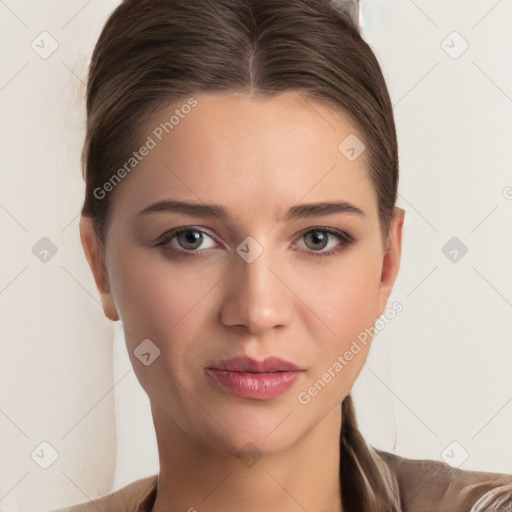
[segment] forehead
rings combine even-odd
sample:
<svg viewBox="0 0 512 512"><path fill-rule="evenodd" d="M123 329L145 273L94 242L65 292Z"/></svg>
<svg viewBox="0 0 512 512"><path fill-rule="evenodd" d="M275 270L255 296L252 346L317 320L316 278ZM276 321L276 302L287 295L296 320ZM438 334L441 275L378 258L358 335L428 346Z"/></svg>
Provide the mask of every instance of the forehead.
<svg viewBox="0 0 512 512"><path fill-rule="evenodd" d="M345 141L358 144L357 151L363 147L363 136L349 118L341 112L296 93L287 93L271 97L257 97L246 94L203 94L194 96L194 101L185 101L154 113L147 121L141 143L151 148L140 160L120 188L120 202L140 210L150 203L171 198L198 200L222 204L251 214L274 213L295 203L334 200L343 200L356 203L370 215L377 213L376 196L368 175L366 149L357 159L347 158Z"/></svg>

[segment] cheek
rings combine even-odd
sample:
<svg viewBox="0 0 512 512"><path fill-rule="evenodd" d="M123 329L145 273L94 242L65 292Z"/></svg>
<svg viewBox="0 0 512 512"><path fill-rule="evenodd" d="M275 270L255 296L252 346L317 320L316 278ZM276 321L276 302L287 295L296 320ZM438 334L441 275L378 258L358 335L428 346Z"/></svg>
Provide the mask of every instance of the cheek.
<svg viewBox="0 0 512 512"><path fill-rule="evenodd" d="M337 280L333 280L324 286L322 294L317 295L312 308L322 320L324 326L317 328L311 336L322 341L315 343L315 363L310 369L306 378L296 398L300 404L312 406L307 408L314 416L324 414L326 410L339 403L349 393L362 369L369 353L372 339L370 330L378 316L379 281L376 277L376 267L362 265L359 272L352 266L350 272L346 269ZM326 337L320 333L330 332ZM326 331L325 326L330 330Z"/></svg>
<svg viewBox="0 0 512 512"><path fill-rule="evenodd" d="M202 323L209 313L208 308L212 307L209 298L213 296L215 280L196 269L192 272L178 266L171 265L162 258L155 258L144 255L137 257L135 250L132 258L128 253L118 262L113 289L121 321L124 327L126 343L132 364L138 379L144 389L153 397L161 395L163 389L172 389L175 397L179 396L179 386L173 379L186 384L188 389L192 389L191 377L187 373L192 366L185 364L189 353L193 348L193 342L201 331ZM136 356L138 346L145 338L150 340L161 350L158 358L149 366L142 365Z"/></svg>
<svg viewBox="0 0 512 512"><path fill-rule="evenodd" d="M116 270L113 291L120 316L123 323L131 338L149 338L162 339L166 334L170 336L182 323L189 313L195 313L195 309L208 294L214 284L212 276L196 268L192 271L178 265L172 265L163 258L155 257L132 257L128 254L119 260Z"/></svg>
<svg viewBox="0 0 512 512"><path fill-rule="evenodd" d="M307 303L329 329L331 333L330 339L336 344L344 343L374 323L379 314L380 268L380 263L375 254L359 251L354 253L337 266L332 267L323 272L313 273L308 281L309 291L303 290L307 299Z"/></svg>

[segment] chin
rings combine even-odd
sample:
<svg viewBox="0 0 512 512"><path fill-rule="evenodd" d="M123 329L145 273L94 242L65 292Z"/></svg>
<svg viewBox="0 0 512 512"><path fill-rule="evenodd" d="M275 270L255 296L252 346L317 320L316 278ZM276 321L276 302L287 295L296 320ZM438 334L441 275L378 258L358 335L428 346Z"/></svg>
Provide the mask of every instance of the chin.
<svg viewBox="0 0 512 512"><path fill-rule="evenodd" d="M211 449L228 455L242 457L279 453L289 448L300 439L302 429L305 433L308 429L305 424L301 430L301 423L295 418L293 422L289 422L286 418L292 409L291 407L277 408L273 410L263 410L259 407L242 410L234 407L229 411L224 411L216 417L218 422L205 417L209 424L204 424L200 435L203 443Z"/></svg>
<svg viewBox="0 0 512 512"><path fill-rule="evenodd" d="M288 449L293 445L295 440L287 431L283 431L284 436L278 436L274 437L258 432L244 431L246 432L237 432L234 436L218 435L206 436L205 441L209 449L232 457L236 457L241 459L250 458L259 458L266 455L279 454Z"/></svg>

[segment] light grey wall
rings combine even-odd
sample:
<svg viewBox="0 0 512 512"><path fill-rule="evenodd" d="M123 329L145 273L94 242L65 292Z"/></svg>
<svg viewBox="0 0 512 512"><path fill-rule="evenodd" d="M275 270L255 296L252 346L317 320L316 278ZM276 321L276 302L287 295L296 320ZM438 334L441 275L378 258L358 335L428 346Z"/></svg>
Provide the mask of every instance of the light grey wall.
<svg viewBox="0 0 512 512"><path fill-rule="evenodd" d="M363 0L367 15L363 33L379 57L387 79L395 109L401 156L400 206L407 209L402 269L391 300L399 300L405 308L375 341L386 351L387 374L380 375L379 366L366 365L367 380L391 396L396 420L396 442L389 442L400 454L416 458L438 458L457 463L468 457L461 467L512 473L512 369L512 68L510 64L512 8L511 1ZM378 421L364 424L370 438L378 427Z"/></svg>
<svg viewBox="0 0 512 512"><path fill-rule="evenodd" d="M404 309L378 334L369 359L354 390L361 427L368 440L376 446L412 458L444 459L465 469L477 469L512 473L512 270L512 70L510 65L512 0L488 0L363 0L363 34L381 61L395 107L401 159L400 205L407 210L402 268L391 302L399 301ZM118 1L1 0L0 23L3 43L0 76L0 174L0 228L2 235L2 264L0 268L0 461L0 511L43 510L86 500L158 471L158 460L148 400L131 370L120 328L104 319L78 237L78 214L83 192L79 163L84 121L83 88L89 56L104 22ZM59 456L47 470L42 468L56 452Z"/></svg>

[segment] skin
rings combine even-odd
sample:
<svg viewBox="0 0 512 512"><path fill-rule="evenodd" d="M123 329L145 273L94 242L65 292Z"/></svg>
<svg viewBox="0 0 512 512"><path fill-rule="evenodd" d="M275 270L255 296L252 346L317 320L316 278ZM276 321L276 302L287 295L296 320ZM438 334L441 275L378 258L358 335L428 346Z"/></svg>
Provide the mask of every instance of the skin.
<svg viewBox="0 0 512 512"><path fill-rule="evenodd" d="M341 423L341 401L349 393L366 360L371 341L307 404L301 404L296 395L310 387L350 346L353 340L384 312L399 268L404 211L396 207L387 240L381 238L376 195L367 172L366 152L351 162L337 148L350 133L364 140L347 116L291 92L268 98L233 93L197 95L198 104L138 165L115 189L104 251L96 241L92 220L83 216L80 225L82 243L98 287L106 317L124 323L128 351L138 380L150 398L159 451L160 469L155 511L259 512L272 509L288 512L342 511L339 477L339 439ZM270 400L243 399L221 390L206 376L204 368L215 361L241 355L261 361L271 354L295 363L303 370L293 388ZM223 205L231 215L230 221L173 212L137 215L145 208L165 198ZM283 218L292 205L342 200L360 209L365 215L347 212L290 220ZM181 226L200 231L204 239L192 245L187 238L172 237L165 246L155 246L163 234ZM143 339L149 339L161 350L160 356L147 367L133 354ZM264 252L249 264L235 250L248 235L256 239ZM319 241L310 232L323 228L342 230L355 239L348 245L334 235ZM176 106L153 114L147 125L147 134L173 114ZM254 452L261 456L254 464L241 456ZM329 256L314 256L339 249Z"/></svg>

